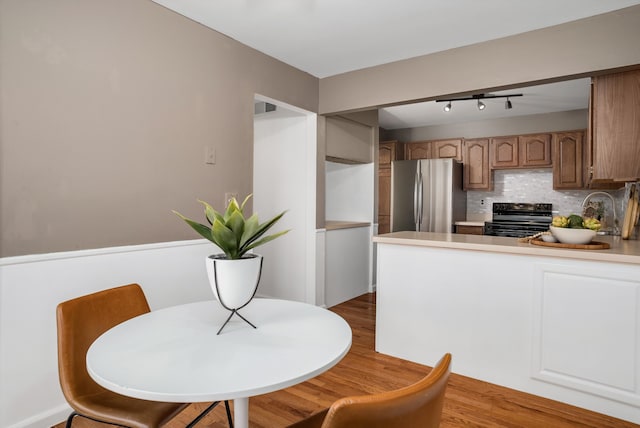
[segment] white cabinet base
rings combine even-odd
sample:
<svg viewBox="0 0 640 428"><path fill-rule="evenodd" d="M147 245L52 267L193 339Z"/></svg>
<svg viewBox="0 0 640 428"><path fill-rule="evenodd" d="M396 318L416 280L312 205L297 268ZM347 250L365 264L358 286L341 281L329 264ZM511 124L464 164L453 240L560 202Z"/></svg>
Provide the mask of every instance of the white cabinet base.
<svg viewBox="0 0 640 428"><path fill-rule="evenodd" d="M371 280L371 226L354 228L330 230L326 231L325 288L325 301L328 308L369 292Z"/></svg>
<svg viewBox="0 0 640 428"><path fill-rule="evenodd" d="M432 366L443 353L451 352L453 356L453 372L581 407L640 424L640 266L634 264L591 262L524 255L499 254L488 251L475 251L378 243L376 351Z"/></svg>

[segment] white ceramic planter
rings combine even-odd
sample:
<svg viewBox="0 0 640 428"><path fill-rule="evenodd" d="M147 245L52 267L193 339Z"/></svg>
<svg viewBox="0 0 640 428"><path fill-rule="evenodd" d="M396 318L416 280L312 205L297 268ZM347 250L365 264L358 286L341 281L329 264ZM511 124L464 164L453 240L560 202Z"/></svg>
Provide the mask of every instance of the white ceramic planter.
<svg viewBox="0 0 640 428"><path fill-rule="evenodd" d="M253 254L246 254L243 258L234 260L226 259L225 254L216 254L206 257L206 263L207 273L211 287L215 297L226 309L235 311L247 305L255 295L260 278L263 259L261 255Z"/></svg>

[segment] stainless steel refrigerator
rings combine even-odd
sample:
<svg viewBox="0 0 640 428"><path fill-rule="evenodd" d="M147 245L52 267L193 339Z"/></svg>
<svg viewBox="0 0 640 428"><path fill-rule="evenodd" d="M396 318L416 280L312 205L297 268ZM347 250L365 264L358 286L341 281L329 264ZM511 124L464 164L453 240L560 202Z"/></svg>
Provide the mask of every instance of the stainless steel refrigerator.
<svg viewBox="0 0 640 428"><path fill-rule="evenodd" d="M391 194L391 232L404 231L454 232L455 221L464 221L466 217L466 193L463 189L463 177L462 164L452 159L425 159L421 160L392 161Z"/></svg>

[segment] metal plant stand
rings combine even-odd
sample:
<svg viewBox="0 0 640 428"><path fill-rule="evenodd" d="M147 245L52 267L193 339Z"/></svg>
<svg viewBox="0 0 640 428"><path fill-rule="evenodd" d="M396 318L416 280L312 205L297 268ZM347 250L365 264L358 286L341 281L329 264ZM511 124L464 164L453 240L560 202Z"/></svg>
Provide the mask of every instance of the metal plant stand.
<svg viewBox="0 0 640 428"><path fill-rule="evenodd" d="M231 312L227 319L220 328L217 333L218 336L234 315L236 315L256 330L256 326L239 313L239 310L249 304L254 297L257 291L261 276L263 260L261 256L260 261L260 265L257 276L255 286L253 287L253 291L247 301L236 307L231 307L225 303L219 288L218 273L216 263L216 259L213 259L213 274L216 293L219 301L224 308Z"/></svg>

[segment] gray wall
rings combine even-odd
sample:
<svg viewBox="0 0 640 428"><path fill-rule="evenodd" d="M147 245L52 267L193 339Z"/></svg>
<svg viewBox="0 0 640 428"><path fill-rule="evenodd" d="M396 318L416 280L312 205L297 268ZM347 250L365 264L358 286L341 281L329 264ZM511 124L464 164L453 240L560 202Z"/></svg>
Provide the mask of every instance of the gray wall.
<svg viewBox="0 0 640 428"><path fill-rule="evenodd" d="M189 216L203 217L197 197L222 206L225 192L232 191L244 196L252 191L253 110L254 92L315 112L318 105L318 79L252 49L147 0L1 0L0 11L0 257L8 256L198 238L195 233L170 212L173 208ZM205 146L215 146L217 164L205 165Z"/></svg>
<svg viewBox="0 0 640 428"><path fill-rule="evenodd" d="M461 94L481 90L509 89L518 86L564 79L568 76L581 77L605 70L640 64L640 49L636 48L640 36L640 5L613 12L569 23L495 40L329 77L320 80L320 113L335 113L433 99L439 96Z"/></svg>
<svg viewBox="0 0 640 428"><path fill-rule="evenodd" d="M0 223L0 257L38 253L196 238L194 233L172 215L172 208L192 216L202 215L196 197L221 205L224 192L250 193L252 180L253 100L255 92L312 111L331 113L353 111L483 89L500 89L640 64L640 6L546 29L322 79L314 78L146 0L60 0L48 2L33 0L1 0L0 5ZM217 165L204 165L204 152L208 144L216 147ZM324 210L324 191L318 188L318 211ZM323 159L325 141L319 141L319 156ZM473 65L483 63L482 73Z"/></svg>

